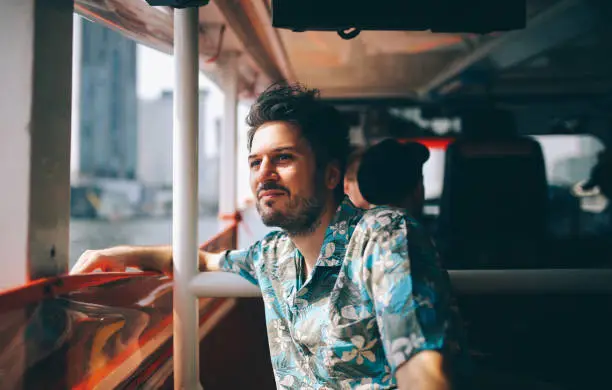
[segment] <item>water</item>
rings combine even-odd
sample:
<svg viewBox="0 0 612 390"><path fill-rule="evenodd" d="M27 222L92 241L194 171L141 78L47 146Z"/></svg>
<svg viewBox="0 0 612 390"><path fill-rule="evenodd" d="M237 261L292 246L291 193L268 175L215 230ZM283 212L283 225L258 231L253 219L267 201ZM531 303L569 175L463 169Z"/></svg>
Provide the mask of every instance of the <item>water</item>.
<svg viewBox="0 0 612 390"><path fill-rule="evenodd" d="M171 244L172 236L172 218L153 218L145 219L115 221L72 219L70 223L70 267L74 264L82 253L88 249L100 249L118 245L164 245ZM215 216L200 217L198 225L198 236L201 244L220 230L220 224Z"/></svg>

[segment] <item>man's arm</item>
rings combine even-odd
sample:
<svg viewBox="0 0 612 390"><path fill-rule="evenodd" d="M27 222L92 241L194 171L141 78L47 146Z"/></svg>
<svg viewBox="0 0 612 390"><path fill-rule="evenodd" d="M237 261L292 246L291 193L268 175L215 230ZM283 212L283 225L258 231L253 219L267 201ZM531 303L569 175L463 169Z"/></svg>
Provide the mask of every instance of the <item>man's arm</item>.
<svg viewBox="0 0 612 390"><path fill-rule="evenodd" d="M449 390L450 388L444 368L443 355L436 351L421 351L415 355L409 360L400 365L396 372L396 377L399 390L410 390L414 389L423 390Z"/></svg>
<svg viewBox="0 0 612 390"><path fill-rule="evenodd" d="M159 272L168 274L172 274L173 266L172 246L119 246L98 250L88 250L83 253L73 267L69 273L73 274L88 273L100 269L107 272L122 272L129 268L137 268L142 270ZM199 251L199 267L201 271L218 271L221 267L222 254Z"/></svg>
<svg viewBox="0 0 612 390"><path fill-rule="evenodd" d="M89 250L83 253L71 270L71 274L86 273L101 269L108 272L122 272L129 268L133 268L164 273L171 275L173 270L172 246L118 246L100 250ZM212 253L199 250L199 265L200 271L223 271L235 273L243 277L252 283L258 285L255 263L261 259L264 247L269 249L275 246L274 242L279 236L279 232L275 231L270 233L263 239L255 243L246 249L226 251L221 253Z"/></svg>
<svg viewBox="0 0 612 390"><path fill-rule="evenodd" d="M388 223L384 226L371 227L370 239L365 248L364 255L364 277L375 308L377 323L387 359L401 389L433 389L447 390L449 387L443 352L447 344L450 306L446 299L447 287L439 276L441 270L437 269L434 256L419 234L408 230L418 228L409 225L405 218L390 214L382 216L379 220L387 219ZM411 239L411 249L409 254L408 242Z"/></svg>

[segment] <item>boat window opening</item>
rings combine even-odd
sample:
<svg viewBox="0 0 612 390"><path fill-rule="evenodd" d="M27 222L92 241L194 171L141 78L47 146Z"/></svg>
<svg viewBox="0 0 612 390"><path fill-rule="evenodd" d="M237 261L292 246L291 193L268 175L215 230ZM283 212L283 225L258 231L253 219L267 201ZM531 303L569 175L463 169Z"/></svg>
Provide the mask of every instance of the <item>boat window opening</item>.
<svg viewBox="0 0 612 390"><path fill-rule="evenodd" d="M606 198L598 193L591 196L576 196L574 187L581 182L587 181L597 161L597 156L604 148L603 142L592 134L556 134L528 135L540 144L543 154L550 200L550 232L553 237L577 237L605 235L610 227L609 218L606 211L608 203ZM454 117L424 117L423 110L417 107L391 108L387 111L392 117L400 118L409 130L394 130L402 136L406 135L412 140L416 140L429 147L431 155L423 168L426 203L423 211L427 217L435 220L439 213L439 201L443 189L446 148L449 141L443 141L461 135L461 119ZM389 136L392 130L379 131L379 136Z"/></svg>
<svg viewBox="0 0 612 390"><path fill-rule="evenodd" d="M172 56L134 41L129 37L106 26L75 15L74 68L78 70L74 85L73 111L74 119L71 159L70 267L85 250L111 247L118 245L160 245L172 242L172 185L173 63ZM223 90L200 72L199 202L200 206L199 231L199 242L204 242L223 228L217 219L219 190L219 148L223 115ZM243 109L239 114L238 124L246 114Z"/></svg>
<svg viewBox="0 0 612 390"><path fill-rule="evenodd" d="M537 206L545 221L545 230L541 245L547 249L538 263L558 267L590 267L599 266L612 267L611 262L606 259L611 251L607 238L612 230L610 210L610 201L595 188L588 192L582 191L580 186L588 181L598 160L598 155L604 148L603 142L585 127L578 124L594 123L578 111L588 112L581 103L567 108L568 120L557 119L547 122L546 118L557 118L559 110L554 109L554 104L550 103L541 107L530 108L529 114L519 111L509 111L515 115L517 135L536 141L542 153L545 175L546 205ZM385 109L375 108L367 112L363 131L369 142L375 142L386 137L422 142L430 149L430 157L423 167L425 201L422 218L424 223L443 245L448 238L442 231L448 222L440 221L441 205L448 166L447 148L454 140L480 138L489 139L488 133L478 130L472 135L462 134L462 121L460 116L449 115L454 108L432 110L419 107L393 107ZM517 195L509 197L523 203L517 198L522 191L521 176L511 173L511 162L501 164L497 158L501 153L515 159L527 158L531 152L519 144L512 146L503 143L473 149L478 145L463 145L462 153L470 152L471 158L480 158L483 162L487 159L497 167L497 173L487 171L486 175L510 175L507 180L518 180L507 189L517 191ZM496 188L488 188L480 182L478 192L472 196L487 199L488 208L497 206L490 197L508 197L498 193ZM549 123L556 124L537 134L527 133L534 130L534 123L545 125ZM490 126L486 121L472 122L493 132L496 128L493 122ZM588 251L594 254L590 259L583 260L580 254ZM534 197L532 207L540 202ZM529 187L528 192L536 189ZM493 140L501 138L494 136Z"/></svg>
<svg viewBox="0 0 612 390"><path fill-rule="evenodd" d="M576 193L576 185L588 181L599 154L604 148L603 142L594 136L583 134L564 135L535 135L529 137L537 141L542 149L546 171L548 198L547 223L547 236L550 241L547 245L551 251L548 255L557 257L558 261L552 258L550 260L552 266L590 267L589 263L601 266L612 267L606 259L609 253L608 237L612 229L610 213L610 201L596 190L579 197ZM442 147L430 147L431 156L424 166L423 170L426 200L424 208L424 217L426 225L436 234L438 228L441 196L443 190L446 149ZM591 253L591 258L587 260L579 254L585 254ZM559 247L566 248L566 254L559 253Z"/></svg>

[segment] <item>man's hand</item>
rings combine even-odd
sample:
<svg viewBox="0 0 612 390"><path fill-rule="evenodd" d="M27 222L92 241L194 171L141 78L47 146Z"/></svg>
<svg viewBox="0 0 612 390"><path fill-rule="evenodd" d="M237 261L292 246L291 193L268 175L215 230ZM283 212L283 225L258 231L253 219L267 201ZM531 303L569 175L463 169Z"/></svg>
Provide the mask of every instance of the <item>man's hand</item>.
<svg viewBox="0 0 612 390"><path fill-rule="evenodd" d="M146 271L153 271L172 275L173 269L172 246L153 246L145 247L119 246L100 250L89 250L84 252L73 267L70 273L73 274L88 273L99 269L106 272L123 272L128 268L137 268ZM220 269L220 264L221 255L199 251L199 269L202 271L216 271Z"/></svg>
<svg viewBox="0 0 612 390"><path fill-rule="evenodd" d="M443 367L443 357L439 352L433 351L422 351L415 355L409 360L399 366L396 373L396 377L398 384L398 389L403 390L450 390L450 385Z"/></svg>

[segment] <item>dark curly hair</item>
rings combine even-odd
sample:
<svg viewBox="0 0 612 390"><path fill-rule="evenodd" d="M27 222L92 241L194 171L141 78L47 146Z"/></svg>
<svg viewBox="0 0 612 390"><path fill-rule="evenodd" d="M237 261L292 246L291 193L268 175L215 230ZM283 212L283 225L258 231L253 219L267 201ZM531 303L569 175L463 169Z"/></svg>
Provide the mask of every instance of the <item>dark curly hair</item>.
<svg viewBox="0 0 612 390"><path fill-rule="evenodd" d="M330 163L335 162L339 165L341 176L339 184L336 188L336 197L338 201L344 196L342 183L349 149L349 128L341 114L337 109L321 100L317 89L309 89L300 84L273 84L260 95L250 109L246 122L250 128L247 135L247 147L250 152L255 132L266 123L276 121L282 121L292 123L300 129L302 135L308 142L315 156L317 169L322 170Z"/></svg>

